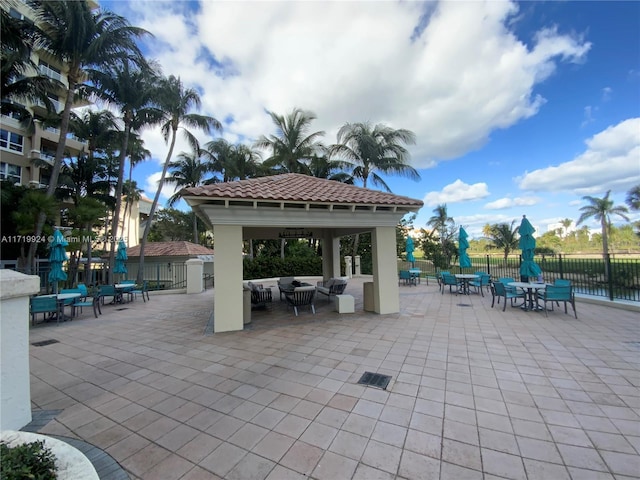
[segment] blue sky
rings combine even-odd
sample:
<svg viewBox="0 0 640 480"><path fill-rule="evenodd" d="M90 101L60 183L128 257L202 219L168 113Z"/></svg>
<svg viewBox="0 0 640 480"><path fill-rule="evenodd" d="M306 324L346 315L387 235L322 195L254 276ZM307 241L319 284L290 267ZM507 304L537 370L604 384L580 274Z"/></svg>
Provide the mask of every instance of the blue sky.
<svg viewBox="0 0 640 480"><path fill-rule="evenodd" d="M415 131L418 143L410 148L413 166L418 169L423 180L416 182L396 177L385 177L393 192L426 201L414 225L423 228L437 205L446 202L449 214L473 236L479 236L484 224L517 220L525 213L541 234L551 224L565 218L578 219L583 195L603 196L610 189L615 203L623 203L627 190L640 182L640 2L369 2L171 2L137 0L101 2L102 7L117 12L155 35L143 48L162 65L164 74L180 76L185 84L202 92L203 112L224 121L223 137L232 142L248 142L274 130L266 111L286 113L297 106L317 114L316 130L326 130L325 143L335 143L337 130L346 122L370 121ZM134 177L152 199L167 148L156 129L143 132L143 137L154 158L136 168ZM187 149L185 144L178 144L176 152Z"/></svg>

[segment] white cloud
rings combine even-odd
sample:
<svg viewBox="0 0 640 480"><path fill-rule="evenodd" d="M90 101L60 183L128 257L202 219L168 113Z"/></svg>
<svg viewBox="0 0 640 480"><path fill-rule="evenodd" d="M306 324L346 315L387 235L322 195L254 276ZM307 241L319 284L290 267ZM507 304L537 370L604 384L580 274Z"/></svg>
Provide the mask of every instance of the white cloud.
<svg viewBox="0 0 640 480"><path fill-rule="evenodd" d="M162 172L158 171L148 176L144 186L145 196L153 200L157 191L158 185ZM161 191L159 202L157 208L164 208L167 206L166 204L169 198L175 193L176 189L173 185L165 184Z"/></svg>
<svg viewBox="0 0 640 480"><path fill-rule="evenodd" d="M505 197L488 203L483 207L486 209L491 209L496 210L505 209L517 206L527 206L536 205L540 200L536 197L517 197L513 198Z"/></svg>
<svg viewBox="0 0 640 480"><path fill-rule="evenodd" d="M430 192L425 195L424 200L425 205L430 206L446 203L453 203L476 200L487 197L489 194L488 188L486 183L478 183L471 185L465 183L459 179L454 182L446 186L439 192Z"/></svg>
<svg viewBox="0 0 640 480"><path fill-rule="evenodd" d="M327 131L326 143L334 143L336 130L346 122L369 121L414 130L419 141L411 150L416 168L432 167L436 161L458 157L485 144L493 130L506 128L536 113L545 100L533 92L536 85L553 73L559 61L583 61L591 45L579 39L548 29L539 32L530 48L517 38L509 25L519 9L515 3L503 1L481 2L441 2L434 5L417 2L201 2L197 11L190 11L180 2L137 1L129 5L135 13L130 20L156 35L149 52L163 64L165 75L173 74L202 92L203 112L221 120L233 118L225 134L229 138L252 140L273 130L265 109L284 114L296 106L313 111L319 116L315 128ZM144 135L155 158L163 158L166 151L148 132ZM426 8L432 9L423 33L412 40L412 36ZM213 57L223 66L213 64Z"/></svg>
<svg viewBox="0 0 640 480"><path fill-rule="evenodd" d="M640 118L632 118L610 127L587 140L587 150L572 160L558 165L536 170L526 174L518 180L519 185L523 190L555 192L569 191L579 195L602 194L609 190L616 192L624 192L640 181Z"/></svg>

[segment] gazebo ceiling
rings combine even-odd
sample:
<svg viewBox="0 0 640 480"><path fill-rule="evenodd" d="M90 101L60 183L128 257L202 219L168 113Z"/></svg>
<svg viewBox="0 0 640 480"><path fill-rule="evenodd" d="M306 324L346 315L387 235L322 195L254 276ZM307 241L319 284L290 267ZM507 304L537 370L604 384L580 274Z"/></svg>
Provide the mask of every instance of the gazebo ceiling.
<svg viewBox="0 0 640 480"><path fill-rule="evenodd" d="M298 174L283 174L183 189L181 193L187 202L211 228L214 224L244 226L244 238L277 238L283 234L284 229L304 229L303 233L318 238L325 229L334 229L338 236L362 232L377 226L395 226L401 217L410 212L417 212L423 205L422 201L403 196L363 188L334 181Z"/></svg>

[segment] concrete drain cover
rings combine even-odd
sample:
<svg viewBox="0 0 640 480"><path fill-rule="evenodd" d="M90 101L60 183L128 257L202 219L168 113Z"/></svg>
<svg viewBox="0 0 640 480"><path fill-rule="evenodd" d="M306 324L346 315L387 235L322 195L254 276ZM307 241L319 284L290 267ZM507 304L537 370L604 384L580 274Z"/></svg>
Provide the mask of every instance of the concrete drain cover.
<svg viewBox="0 0 640 480"><path fill-rule="evenodd" d="M357 383L378 388L384 389L385 391L391 379L391 376L383 375L370 372L365 372Z"/></svg>
<svg viewBox="0 0 640 480"><path fill-rule="evenodd" d="M59 343L59 341L54 339L50 339L48 340L40 341L31 343L31 345L36 346L44 346L52 344Z"/></svg>

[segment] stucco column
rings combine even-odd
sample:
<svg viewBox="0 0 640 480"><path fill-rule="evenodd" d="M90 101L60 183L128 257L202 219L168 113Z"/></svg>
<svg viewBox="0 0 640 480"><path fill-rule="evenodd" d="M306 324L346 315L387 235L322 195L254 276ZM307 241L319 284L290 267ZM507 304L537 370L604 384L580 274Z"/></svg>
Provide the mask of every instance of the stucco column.
<svg viewBox="0 0 640 480"><path fill-rule="evenodd" d="M195 259L190 259L185 262L186 266L187 274L187 287L186 285L187 292L185 293L190 294L200 293L204 290L203 283L203 271L204 261L200 259L194 258Z"/></svg>
<svg viewBox="0 0 640 480"><path fill-rule="evenodd" d="M32 421L31 410L29 356L29 326L30 322L29 307L29 295L39 292L40 286L40 280L38 276L25 275L14 271L2 269L0 273L0 430L18 430Z"/></svg>
<svg viewBox="0 0 640 480"><path fill-rule="evenodd" d="M339 237L335 237L331 231L325 231L322 241L322 257L323 277L325 281L333 277L337 277L341 275L340 264L340 258Z"/></svg>
<svg viewBox="0 0 640 480"><path fill-rule="evenodd" d="M234 331L243 329L243 291L242 226L214 225L213 229L215 246L214 265L215 286L214 291L214 332Z"/></svg>
<svg viewBox="0 0 640 480"><path fill-rule="evenodd" d="M372 253L374 284L374 308L376 313L382 314L399 313L399 298L398 273L396 247L396 236L395 227L376 227L372 232Z"/></svg>

